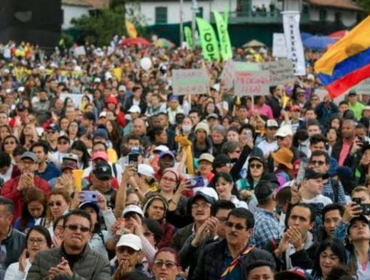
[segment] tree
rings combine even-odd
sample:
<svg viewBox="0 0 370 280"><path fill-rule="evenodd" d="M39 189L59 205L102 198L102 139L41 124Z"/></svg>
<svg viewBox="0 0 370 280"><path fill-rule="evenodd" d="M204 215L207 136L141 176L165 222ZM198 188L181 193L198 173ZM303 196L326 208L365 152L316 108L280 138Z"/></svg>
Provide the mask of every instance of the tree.
<svg viewBox="0 0 370 280"><path fill-rule="evenodd" d="M73 19L72 22L79 33L84 38L89 42L97 45L98 46L107 46L115 35L126 35L125 23L125 10L123 5L117 5L111 8L104 8L100 10L96 11L90 16L85 15L77 19Z"/></svg>
<svg viewBox="0 0 370 280"><path fill-rule="evenodd" d="M370 0L360 0L356 2L367 12L370 12Z"/></svg>

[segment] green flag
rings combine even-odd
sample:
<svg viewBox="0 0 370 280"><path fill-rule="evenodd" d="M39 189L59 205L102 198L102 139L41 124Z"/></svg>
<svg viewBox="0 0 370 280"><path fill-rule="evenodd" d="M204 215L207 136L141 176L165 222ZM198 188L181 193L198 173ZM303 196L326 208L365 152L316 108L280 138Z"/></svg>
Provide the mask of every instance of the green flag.
<svg viewBox="0 0 370 280"><path fill-rule="evenodd" d="M227 4L225 9L224 16L224 22L226 26L228 26L229 12L229 4Z"/></svg>
<svg viewBox="0 0 370 280"><path fill-rule="evenodd" d="M192 37L192 32L190 28L191 27L185 26L184 29L184 33L186 42L189 48L189 49L193 50L194 47Z"/></svg>
<svg viewBox="0 0 370 280"><path fill-rule="evenodd" d="M230 39L227 27L222 17L218 11L214 11L214 15L217 27L219 40L220 40L221 52L223 60L225 61L232 58L232 52Z"/></svg>
<svg viewBox="0 0 370 280"><path fill-rule="evenodd" d="M221 60L220 59L220 56L217 39L213 28L209 23L201 18L196 18L201 40L203 53L204 58L210 61L213 59L217 61Z"/></svg>

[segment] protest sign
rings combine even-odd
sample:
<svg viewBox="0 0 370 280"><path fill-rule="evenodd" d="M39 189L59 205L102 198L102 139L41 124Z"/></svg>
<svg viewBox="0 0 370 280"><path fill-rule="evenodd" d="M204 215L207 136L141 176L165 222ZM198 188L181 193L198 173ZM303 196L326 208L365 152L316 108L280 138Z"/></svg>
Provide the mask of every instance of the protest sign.
<svg viewBox="0 0 370 280"><path fill-rule="evenodd" d="M324 100L328 95L328 91L325 89L315 89L314 94L316 94L318 97L320 101L324 101Z"/></svg>
<svg viewBox="0 0 370 280"><path fill-rule="evenodd" d="M61 94L61 98L63 101L67 98L71 98L76 108L80 106L81 104L82 97L86 95L84 94L77 94L63 93ZM91 102L93 100L93 96L91 94L87 94Z"/></svg>
<svg viewBox="0 0 370 280"><path fill-rule="evenodd" d="M287 50L285 38L283 33L273 33L273 54L272 52L273 57L286 58L287 58Z"/></svg>
<svg viewBox="0 0 370 280"><path fill-rule="evenodd" d="M172 81L173 91L175 95L196 94L204 94L208 92L208 77L207 73L205 69L189 69L187 70L173 70Z"/></svg>
<svg viewBox="0 0 370 280"><path fill-rule="evenodd" d="M224 66L223 70L220 77L222 83L225 88L229 90L233 88L234 82L234 63L232 60L228 60Z"/></svg>
<svg viewBox="0 0 370 280"><path fill-rule="evenodd" d="M208 23L208 22L201 18L196 18L196 20L198 27L202 45L203 55L206 60L210 62L213 60L219 61L220 59L220 54L216 35L213 28L211 24Z"/></svg>
<svg viewBox="0 0 370 280"><path fill-rule="evenodd" d="M269 95L269 75L270 75L269 71L254 71L248 72L235 72L235 93L238 95L245 95L249 96L262 95Z"/></svg>
<svg viewBox="0 0 370 280"><path fill-rule="evenodd" d="M84 46L82 46L74 48L73 53L74 51L74 55L76 58L80 56L81 55L86 55L86 52Z"/></svg>
<svg viewBox="0 0 370 280"><path fill-rule="evenodd" d="M234 70L239 72L248 71L260 71L261 69L260 64L255 63L239 62L234 62Z"/></svg>
<svg viewBox="0 0 370 280"><path fill-rule="evenodd" d="M271 62L269 62L261 64L261 70L268 71L270 72L270 80L269 85L272 86L283 85L295 81L293 65L291 61L286 59L285 59L277 61Z"/></svg>

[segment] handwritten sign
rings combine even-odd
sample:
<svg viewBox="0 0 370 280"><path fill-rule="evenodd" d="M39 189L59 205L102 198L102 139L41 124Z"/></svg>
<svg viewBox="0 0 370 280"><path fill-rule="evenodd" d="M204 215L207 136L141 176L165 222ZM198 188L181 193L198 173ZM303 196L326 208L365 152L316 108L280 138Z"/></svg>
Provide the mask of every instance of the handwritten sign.
<svg viewBox="0 0 370 280"><path fill-rule="evenodd" d="M84 96L86 95L80 94L73 94L67 93L63 93L61 94L61 98L63 101L67 98L73 99L72 100L74 105L77 109L81 104L83 95ZM91 102L93 100L93 96L90 94L87 95L89 98Z"/></svg>
<svg viewBox="0 0 370 280"><path fill-rule="evenodd" d="M288 84L286 83L294 82L295 80L293 65L291 61L286 59L272 62L269 62L261 64L261 70L268 71L270 72L270 83L269 81L270 86L274 86Z"/></svg>
<svg viewBox="0 0 370 280"><path fill-rule="evenodd" d="M257 71L261 70L261 69L260 65L256 63L238 62L234 62L234 67L235 71L243 72L244 71Z"/></svg>
<svg viewBox="0 0 370 280"><path fill-rule="evenodd" d="M235 72L235 93L238 95L269 95L269 71L252 71L250 72Z"/></svg>
<svg viewBox="0 0 370 280"><path fill-rule="evenodd" d="M273 51L272 53L273 57L277 57L286 58L287 56L287 51L285 37L283 33L273 33Z"/></svg>
<svg viewBox="0 0 370 280"><path fill-rule="evenodd" d="M172 81L173 91L175 95L196 94L203 94L208 92L208 77L207 73L205 69L190 69L186 70L174 70L173 72Z"/></svg>

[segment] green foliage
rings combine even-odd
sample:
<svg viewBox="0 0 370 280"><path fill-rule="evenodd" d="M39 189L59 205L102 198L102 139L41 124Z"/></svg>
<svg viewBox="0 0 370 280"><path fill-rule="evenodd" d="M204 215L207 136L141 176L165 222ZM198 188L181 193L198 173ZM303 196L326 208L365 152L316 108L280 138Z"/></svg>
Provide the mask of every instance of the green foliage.
<svg viewBox="0 0 370 280"><path fill-rule="evenodd" d="M73 19L72 23L76 29L85 40L98 46L104 46L109 45L110 42L115 35L120 35L118 36L126 35L125 23L125 16L124 7L121 5L117 5L112 8L105 8L95 12L95 14L90 16L85 15L77 19Z"/></svg>
<svg viewBox="0 0 370 280"><path fill-rule="evenodd" d="M370 0L360 0L357 2L366 12L370 12Z"/></svg>

